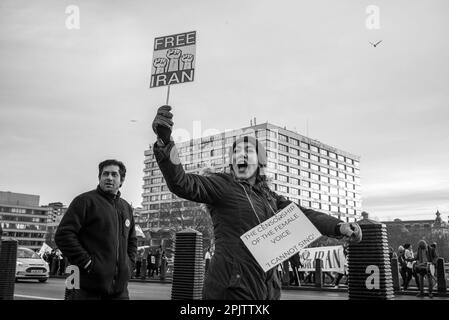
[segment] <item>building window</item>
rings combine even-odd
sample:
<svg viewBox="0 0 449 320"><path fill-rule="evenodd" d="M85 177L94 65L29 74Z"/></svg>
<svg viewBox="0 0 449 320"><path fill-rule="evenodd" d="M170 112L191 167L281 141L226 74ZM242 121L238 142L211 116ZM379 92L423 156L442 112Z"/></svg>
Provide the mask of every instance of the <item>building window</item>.
<svg viewBox="0 0 449 320"><path fill-rule="evenodd" d="M338 155L337 158L339 161L343 161L344 162L345 161L345 157L341 155Z"/></svg>
<svg viewBox="0 0 449 320"><path fill-rule="evenodd" d="M336 159L336 154L332 152L329 151L329 157Z"/></svg>
<svg viewBox="0 0 449 320"><path fill-rule="evenodd" d="M344 181L340 181L339 179L338 184L338 186L343 188L346 187L346 183Z"/></svg>
<svg viewBox="0 0 449 320"><path fill-rule="evenodd" d="M327 174L329 173L329 169L325 167L321 166L320 168L320 172Z"/></svg>
<svg viewBox="0 0 449 320"><path fill-rule="evenodd" d="M345 165L340 163L338 163L338 168L342 170L345 170Z"/></svg>
<svg viewBox="0 0 449 320"><path fill-rule="evenodd" d="M310 198L310 191L305 190L301 190L301 195L305 197Z"/></svg>
<svg viewBox="0 0 449 320"><path fill-rule="evenodd" d="M284 135L279 133L278 136L279 141L288 142L288 137Z"/></svg>
<svg viewBox="0 0 449 320"><path fill-rule="evenodd" d="M288 152L288 147L285 145L279 144L279 150L281 151Z"/></svg>
<svg viewBox="0 0 449 320"><path fill-rule="evenodd" d="M330 207L330 211L334 212L338 212L338 207L334 205L331 205Z"/></svg>
<svg viewBox="0 0 449 320"><path fill-rule="evenodd" d="M305 149L309 149L309 144L308 144L304 142L300 142L300 147Z"/></svg>
<svg viewBox="0 0 449 320"><path fill-rule="evenodd" d="M308 188L310 188L310 182L303 180L301 182L301 186Z"/></svg>
<svg viewBox="0 0 449 320"><path fill-rule="evenodd" d="M159 195L152 195L154 196L150 196L150 201L158 201L159 199Z"/></svg>
<svg viewBox="0 0 449 320"><path fill-rule="evenodd" d="M301 151L300 152L300 156L307 159L309 158L309 153Z"/></svg>
<svg viewBox="0 0 449 320"><path fill-rule="evenodd" d="M290 167L289 171L290 173L295 175L299 175L299 169L291 167Z"/></svg>
<svg viewBox="0 0 449 320"><path fill-rule="evenodd" d="M328 160L322 157L320 159L320 163L327 165L328 165Z"/></svg>
<svg viewBox="0 0 449 320"><path fill-rule="evenodd" d="M300 174L301 176L307 178L311 177L310 176L310 173L306 171L302 170L301 169Z"/></svg>
<svg viewBox="0 0 449 320"><path fill-rule="evenodd" d="M310 150L314 152L319 152L319 151L318 147L311 145L310 146Z"/></svg>
<svg viewBox="0 0 449 320"><path fill-rule="evenodd" d="M319 179L319 175L312 173L310 174L311 178L312 179L318 181Z"/></svg>
<svg viewBox="0 0 449 320"><path fill-rule="evenodd" d="M267 154L268 158L272 159L276 159L277 157L275 152L271 151L267 151Z"/></svg>
<svg viewBox="0 0 449 320"><path fill-rule="evenodd" d="M319 209L320 209L320 204L317 202L312 202L312 208Z"/></svg>
<svg viewBox="0 0 449 320"><path fill-rule="evenodd" d="M290 147L289 150L290 153L296 155L296 156L299 155L299 150L298 150L294 148Z"/></svg>
<svg viewBox="0 0 449 320"><path fill-rule="evenodd" d="M336 168L337 167L337 163L333 161L331 161L330 159L329 164L331 167L335 167Z"/></svg>
<svg viewBox="0 0 449 320"><path fill-rule="evenodd" d="M289 157L289 162L296 165L299 165L299 160L295 158L291 157Z"/></svg>
<svg viewBox="0 0 449 320"><path fill-rule="evenodd" d="M322 182L329 183L329 178L325 176L320 176L320 181Z"/></svg>
<svg viewBox="0 0 449 320"><path fill-rule="evenodd" d="M320 150L320 154L327 156L328 154L327 150L321 148Z"/></svg>
<svg viewBox="0 0 449 320"><path fill-rule="evenodd" d="M171 196L171 194L167 193L169 194L165 194L161 195L161 200L170 200Z"/></svg>
<svg viewBox="0 0 449 320"><path fill-rule="evenodd" d="M315 183L311 183L311 188L314 190L320 190L320 188L319 184Z"/></svg>
<svg viewBox="0 0 449 320"><path fill-rule="evenodd" d="M299 144L299 141L296 139L290 137L289 140L290 144L292 144L296 146L300 145Z"/></svg>
<svg viewBox="0 0 449 320"><path fill-rule="evenodd" d="M318 156L317 156L313 154L311 154L310 157L311 160L318 162L319 160Z"/></svg>
<svg viewBox="0 0 449 320"><path fill-rule="evenodd" d="M312 170L319 171L319 169L318 165L312 164L310 164L310 167Z"/></svg>
<svg viewBox="0 0 449 320"><path fill-rule="evenodd" d="M335 187L330 187L330 193L334 195L337 195L338 193L338 189Z"/></svg>
<svg viewBox="0 0 449 320"><path fill-rule="evenodd" d="M156 193L160 191L160 187L158 186L156 187L151 187L150 192L152 193Z"/></svg>
<svg viewBox="0 0 449 320"><path fill-rule="evenodd" d="M299 185L300 181L300 180L296 178L290 177L289 180L290 180L290 184L292 184Z"/></svg>
<svg viewBox="0 0 449 320"><path fill-rule="evenodd" d="M162 182L162 178L160 176L159 178L155 178L151 179L151 183L154 184L160 183Z"/></svg>
<svg viewBox="0 0 449 320"><path fill-rule="evenodd" d="M276 149L277 147L277 143L273 141L267 140L266 142L266 146L271 148Z"/></svg>
<svg viewBox="0 0 449 320"><path fill-rule="evenodd" d="M279 160L281 161L288 162L288 157L282 154L279 154Z"/></svg>
<svg viewBox="0 0 449 320"><path fill-rule="evenodd" d="M359 167L359 162L354 160L353 163L353 164L355 167Z"/></svg>
<svg viewBox="0 0 449 320"><path fill-rule="evenodd" d="M276 132L275 132L271 130L267 129L267 135L272 138L276 139L277 137L277 136Z"/></svg>
<svg viewBox="0 0 449 320"><path fill-rule="evenodd" d="M338 172L338 177L345 179L346 177L346 175L342 172Z"/></svg>
<svg viewBox="0 0 449 320"><path fill-rule="evenodd" d="M338 189L338 195L342 196L346 196L346 191L342 189Z"/></svg>
<svg viewBox="0 0 449 320"><path fill-rule="evenodd" d="M288 167L284 165L280 164L279 163L278 168L279 170L284 172L288 172Z"/></svg>
<svg viewBox="0 0 449 320"><path fill-rule="evenodd" d="M305 200L301 200L301 206L306 207L310 207L310 201Z"/></svg>
<svg viewBox="0 0 449 320"><path fill-rule="evenodd" d="M334 170L330 169L329 172L329 174L333 176L337 176L337 172Z"/></svg>
<svg viewBox="0 0 449 320"><path fill-rule="evenodd" d="M280 174L278 174L278 178L277 180L284 182L288 182L288 177L284 175Z"/></svg>
<svg viewBox="0 0 449 320"><path fill-rule="evenodd" d="M309 168L309 163L305 161L300 161L300 164L302 167Z"/></svg>
<svg viewBox="0 0 449 320"><path fill-rule="evenodd" d="M294 188L290 187L290 193L294 195L299 195L299 189Z"/></svg>
<svg viewBox="0 0 449 320"><path fill-rule="evenodd" d="M288 187L282 185L278 185L278 191L281 192L288 193Z"/></svg>
<svg viewBox="0 0 449 320"><path fill-rule="evenodd" d="M272 169L276 169L276 163L269 161L267 163L267 167Z"/></svg>

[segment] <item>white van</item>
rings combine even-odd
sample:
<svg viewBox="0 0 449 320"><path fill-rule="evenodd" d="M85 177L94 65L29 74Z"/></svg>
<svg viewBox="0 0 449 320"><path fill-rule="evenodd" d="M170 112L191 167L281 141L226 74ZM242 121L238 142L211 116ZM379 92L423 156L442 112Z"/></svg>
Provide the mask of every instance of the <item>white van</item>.
<svg viewBox="0 0 449 320"><path fill-rule="evenodd" d="M41 282L46 282L49 277L49 267L48 263L44 260L36 253L32 250L28 248L24 247L18 247L17 253L16 272L16 280L21 279L35 279Z"/></svg>

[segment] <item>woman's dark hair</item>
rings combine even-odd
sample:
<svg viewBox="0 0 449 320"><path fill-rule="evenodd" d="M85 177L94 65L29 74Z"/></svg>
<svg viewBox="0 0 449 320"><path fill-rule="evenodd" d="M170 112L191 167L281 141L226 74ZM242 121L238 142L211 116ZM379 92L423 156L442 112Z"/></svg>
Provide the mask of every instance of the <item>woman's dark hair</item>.
<svg viewBox="0 0 449 320"><path fill-rule="evenodd" d="M123 182L125 178L126 174L126 168L124 164L120 161L113 159L109 159L104 161L103 161L98 165L99 171L98 178L100 179L102 172L104 167L112 165L115 165L119 167L120 180Z"/></svg>
<svg viewBox="0 0 449 320"><path fill-rule="evenodd" d="M409 249L411 245L409 244L411 243L408 243L404 244L403 248L404 246L404 249Z"/></svg>

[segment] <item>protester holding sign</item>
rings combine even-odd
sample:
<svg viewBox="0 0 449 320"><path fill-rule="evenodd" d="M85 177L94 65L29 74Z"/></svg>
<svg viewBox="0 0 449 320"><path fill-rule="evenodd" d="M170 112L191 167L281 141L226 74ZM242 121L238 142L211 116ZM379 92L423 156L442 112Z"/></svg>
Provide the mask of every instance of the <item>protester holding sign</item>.
<svg viewBox="0 0 449 320"><path fill-rule="evenodd" d="M153 129L158 137L153 149L156 159L171 192L184 199L207 204L213 221L215 238L215 253L211 260L207 276L204 283L204 299L234 299L251 300L280 299L281 284L274 267L265 272L239 237L268 219L292 203L269 189L264 171L267 161L265 147L253 136L244 136L237 139L230 149L230 173L216 173L205 176L185 173L175 145L171 138L171 132L173 124L171 106L161 106L153 122ZM355 223L345 223L324 213L300 207L301 210L322 234L333 237L347 236L356 241L361 241L361 228Z"/></svg>

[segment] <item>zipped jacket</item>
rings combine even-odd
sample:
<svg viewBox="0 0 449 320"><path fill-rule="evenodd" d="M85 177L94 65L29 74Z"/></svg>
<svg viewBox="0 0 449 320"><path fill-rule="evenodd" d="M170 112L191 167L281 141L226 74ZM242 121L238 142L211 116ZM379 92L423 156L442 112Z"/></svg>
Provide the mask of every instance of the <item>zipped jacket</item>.
<svg viewBox="0 0 449 320"><path fill-rule="evenodd" d="M203 298L218 300L265 300L280 299L281 283L274 268L265 273L240 238L240 236L276 213L292 202L273 192L268 193L258 184L252 185L245 181L239 181L232 174L222 173L205 176L185 173L173 141L164 146L159 146L155 143L153 150L160 169L170 191L182 198L193 201L207 204L213 222L215 241L215 252L211 260L204 283ZM303 212L322 234L330 236L336 235L336 227L340 220L323 213L300 207Z"/></svg>
<svg viewBox="0 0 449 320"><path fill-rule="evenodd" d="M135 262L137 251L137 241L132 208L124 199L120 198L120 192L115 196L105 192L98 186L96 190L89 191L78 196L72 201L67 211L64 215L57 229L55 236L56 245L68 259L70 263L79 267L80 271L80 287L85 290L106 295L120 293L126 289ZM92 264L85 268L90 259Z"/></svg>

